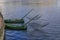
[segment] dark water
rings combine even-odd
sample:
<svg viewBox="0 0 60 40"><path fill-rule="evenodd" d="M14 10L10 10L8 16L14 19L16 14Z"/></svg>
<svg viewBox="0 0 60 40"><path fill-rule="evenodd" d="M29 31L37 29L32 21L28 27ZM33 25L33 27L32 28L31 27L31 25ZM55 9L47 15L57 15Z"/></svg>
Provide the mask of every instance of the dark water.
<svg viewBox="0 0 60 40"><path fill-rule="evenodd" d="M5 39L6 37L6 40L27 40L27 32L26 31L22 31L10 30L6 30L5 35L6 35Z"/></svg>

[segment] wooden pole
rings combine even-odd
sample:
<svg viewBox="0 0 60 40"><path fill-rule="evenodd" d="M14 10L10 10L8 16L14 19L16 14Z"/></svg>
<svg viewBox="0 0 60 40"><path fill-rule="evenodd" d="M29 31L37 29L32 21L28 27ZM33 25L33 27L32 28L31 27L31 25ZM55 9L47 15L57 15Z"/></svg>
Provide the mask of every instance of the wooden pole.
<svg viewBox="0 0 60 40"><path fill-rule="evenodd" d="M22 17L22 19L25 18L29 13L30 15L30 12L34 9L31 9L27 14Z"/></svg>

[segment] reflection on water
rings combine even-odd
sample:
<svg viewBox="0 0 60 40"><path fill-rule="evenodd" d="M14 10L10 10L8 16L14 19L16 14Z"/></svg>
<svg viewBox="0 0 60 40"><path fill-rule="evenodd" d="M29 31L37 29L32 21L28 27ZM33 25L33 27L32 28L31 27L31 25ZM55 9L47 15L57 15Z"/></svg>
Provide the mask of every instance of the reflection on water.
<svg viewBox="0 0 60 40"><path fill-rule="evenodd" d="M46 10L44 9L45 11L44 12L42 12L43 13L43 15L41 19L48 20L49 23L50 24L43 28L42 29L41 31L38 32L38 33L36 31L32 33L34 34L37 33L36 35L40 35L39 39L41 39L41 40L60 40L60 11L59 11L60 9L59 8L56 9L56 8L53 8L53 7L52 8L48 8L49 10L47 12L45 12ZM23 31L13 31L13 30L8 30L6 31L6 35L7 35L6 38L7 40L11 39L11 40L15 39L15 40L21 40L21 37L22 37L22 40L25 40L25 39L23 39L24 38L28 35L26 35L28 33ZM18 15L17 13L16 15ZM38 33L40 33L38 34ZM13 34L15 34L13 35ZM21 34L23 34L21 35ZM45 13L44 12L45 12ZM15 16L16 17L16 16ZM32 30L32 29L31 29ZM25 35L25 36L24 35ZM31 36L30 37L31 37Z"/></svg>
<svg viewBox="0 0 60 40"><path fill-rule="evenodd" d="M28 34L28 40L54 40L54 37L51 37L50 34L41 30L37 31L35 31L37 30L33 31L29 33ZM32 33L32 34L31 35L31 33Z"/></svg>
<svg viewBox="0 0 60 40"><path fill-rule="evenodd" d="M56 8L56 6L52 6L46 7L48 6L42 7L41 7L37 5L36 4L34 8L34 4L33 6L24 5L20 5L18 2L19 5L14 4L10 5L12 4L7 4L3 5L6 7L3 9L3 15L5 19L9 19L7 18L14 19L19 18L20 19L22 17L32 8L34 9L33 13L32 11L30 15L42 14L42 15L41 19L38 20L45 19L43 20L48 20L49 23L50 24L38 31L34 31L31 27L28 29L32 30L33 30L33 32L31 31L34 35L33 36L32 35L28 35L31 37L36 36L35 35L37 36L38 35L39 36L38 39L45 40L60 40L60 8ZM25 31L18 31L10 30L6 30L6 40L14 40L12 39L17 40L27 40L24 38L28 38L25 36L27 36L27 32ZM30 28L31 28L32 29L30 29ZM35 38L36 37L34 37L34 38ZM34 40L34 39L33 38L33 40Z"/></svg>

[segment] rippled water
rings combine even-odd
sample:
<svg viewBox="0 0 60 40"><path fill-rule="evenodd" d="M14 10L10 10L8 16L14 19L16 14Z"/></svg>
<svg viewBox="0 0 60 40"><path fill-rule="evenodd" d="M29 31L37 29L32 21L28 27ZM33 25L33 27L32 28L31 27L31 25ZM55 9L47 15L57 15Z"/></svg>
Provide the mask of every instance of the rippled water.
<svg viewBox="0 0 60 40"><path fill-rule="evenodd" d="M48 20L49 23L50 24L45 27L41 29L43 30L39 31L36 31L38 32L37 35L40 35L39 39L44 40L60 40L60 10L59 12L60 9L56 9L52 7L53 8L48 8L48 11L44 13L43 14L42 18L40 19ZM12 30L6 30L6 40L14 40L12 39L17 40L26 40L27 36L26 38L27 35L27 32L25 31L18 31L14 30L16 31ZM17 16L19 14L14 14ZM32 32L35 34L36 32ZM7 13L7 15L8 15L8 14ZM11 15L12 15L12 14L11 13ZM31 35L30 36L31 38ZM33 38L33 40L34 40L34 39Z"/></svg>
<svg viewBox="0 0 60 40"><path fill-rule="evenodd" d="M6 30L5 34L6 33L5 37L6 35L5 39L6 37L6 40L27 40L27 32L26 31L22 31L10 30Z"/></svg>
<svg viewBox="0 0 60 40"><path fill-rule="evenodd" d="M6 4L5 7L5 9L3 9L3 15L5 19L9 19L7 18L11 19L15 19L18 18L16 19L20 18L19 19L25 15L29 10L33 8L35 10L32 12L31 13L29 16L36 15L37 14L41 14L42 15L41 19L38 20L44 19L42 20L47 20L49 23L50 24L38 31L32 31L34 32L30 31L34 34L35 36L35 34L39 36L40 37L35 37L39 39L36 40L60 40L60 8L54 7L56 6L46 7L41 7L40 9L40 6L35 5L35 7L33 6L27 6L23 5L25 6L21 5L17 5L11 4L14 6L12 6L9 4L10 5ZM22 31L10 30L6 30L5 35L6 33L6 40L27 40L27 31ZM29 34L30 38L32 38L33 36ZM31 28L30 26L29 30ZM35 40L34 38L33 40ZM13 10L12 11L12 9L13 9ZM31 40L32 39L30 39L30 40Z"/></svg>

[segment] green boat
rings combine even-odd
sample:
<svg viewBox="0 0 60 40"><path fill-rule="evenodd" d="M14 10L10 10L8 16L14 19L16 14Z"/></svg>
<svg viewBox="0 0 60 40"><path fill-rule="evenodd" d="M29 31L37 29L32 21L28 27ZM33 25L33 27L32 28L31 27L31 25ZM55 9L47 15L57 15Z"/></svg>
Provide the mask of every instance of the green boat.
<svg viewBox="0 0 60 40"><path fill-rule="evenodd" d="M17 30L27 30L27 24L31 22L32 20L38 16L37 14L36 16L31 19L27 22L21 25L22 26L17 26L6 24L5 25L5 29Z"/></svg>
<svg viewBox="0 0 60 40"><path fill-rule="evenodd" d="M17 26L9 25L5 25L5 29L16 30L27 30L27 26L23 26L25 25L21 26Z"/></svg>
<svg viewBox="0 0 60 40"><path fill-rule="evenodd" d="M14 20L10 19L7 19L3 21L6 23L24 23L24 19L18 19Z"/></svg>

